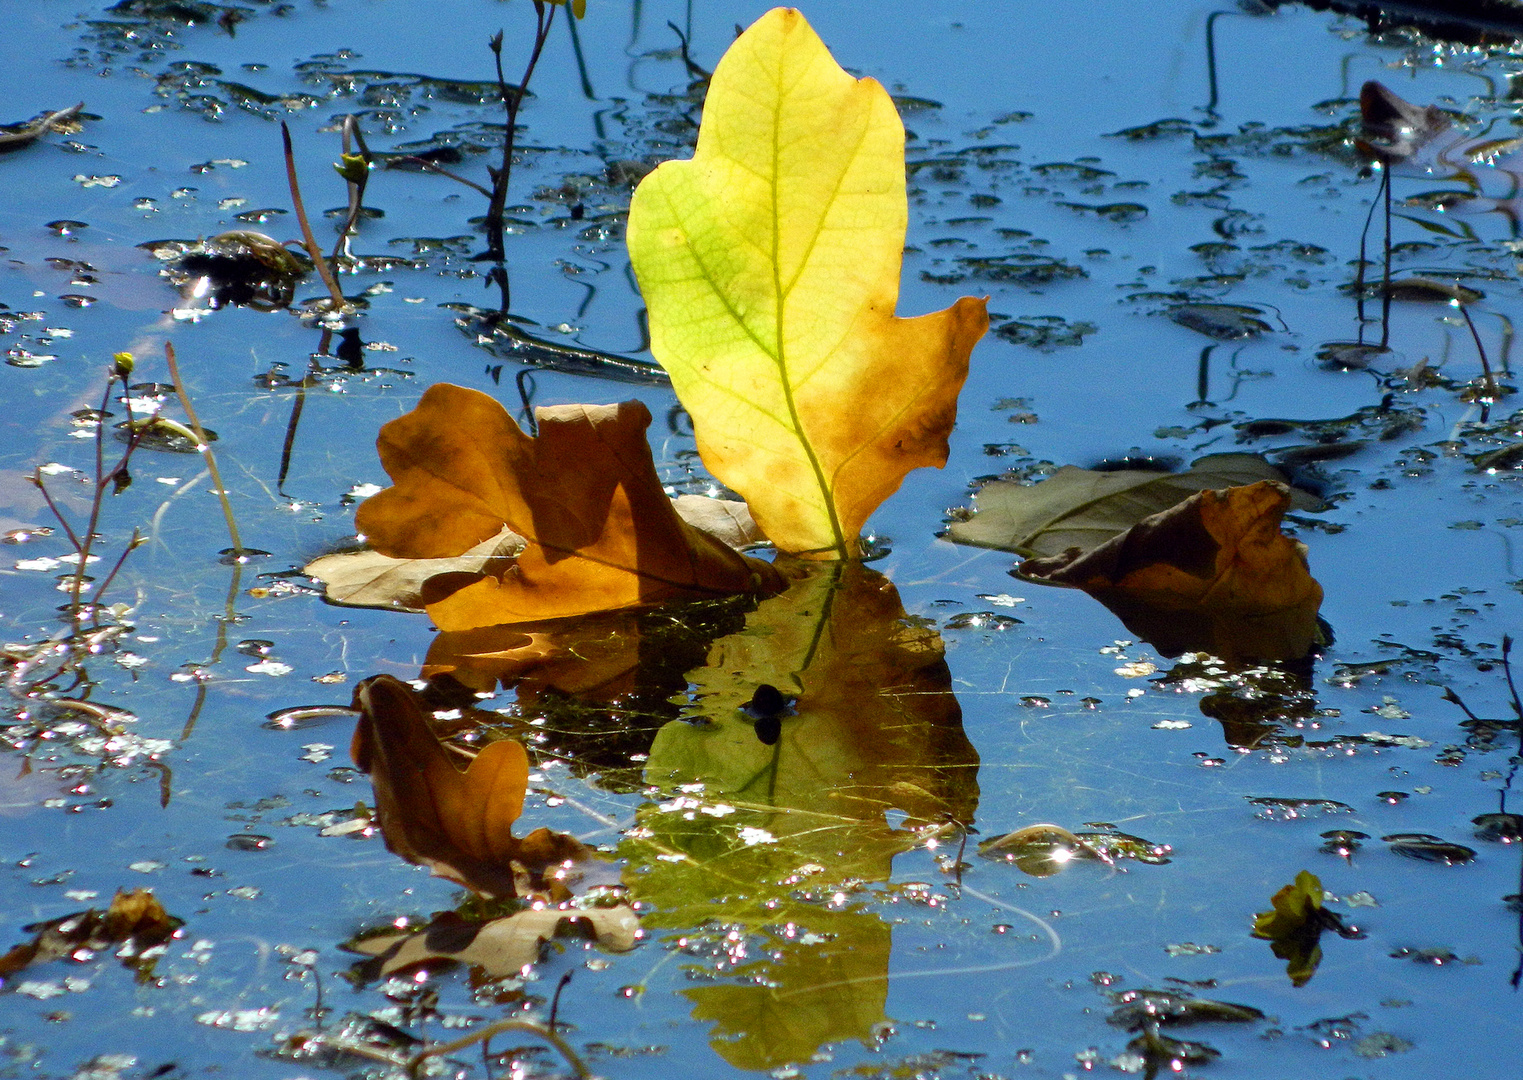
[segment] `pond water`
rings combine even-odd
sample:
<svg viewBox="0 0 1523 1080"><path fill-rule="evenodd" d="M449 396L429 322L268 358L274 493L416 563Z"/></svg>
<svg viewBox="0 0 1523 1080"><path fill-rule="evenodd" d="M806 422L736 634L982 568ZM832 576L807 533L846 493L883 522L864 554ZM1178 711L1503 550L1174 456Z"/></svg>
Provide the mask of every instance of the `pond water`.
<svg viewBox="0 0 1523 1080"><path fill-rule="evenodd" d="M565 1040L599 1076L1044 1077L1171 1071L1212 1078L1514 1076L1521 1057L1517 718L1502 659L1505 636L1522 628L1520 441L1509 363L1520 239L1506 143L1460 179L1395 170L1392 273L1478 289L1470 304L1393 302L1385 352L1339 364L1327 343L1381 340L1349 289L1379 182L1353 149L1365 80L1446 111L1467 138L1512 139L1523 50L1445 43L1320 12L1081 0L1064 3L828 4L804 11L842 65L891 89L909 132L910 225L899 312L937 311L963 294L988 295L994 329L975 350L946 469L916 471L870 523L881 557L840 584L831 648L777 742L717 753L686 720L727 676L703 657L726 634L753 685L780 659L765 644L819 597L768 613L730 604L652 613L605 631L626 653L618 679L575 692L533 680L476 702L532 747L522 832L545 826L599 851L572 889L594 910L635 901L639 939L560 937L524 958L474 929L513 911L390 853L373 819L378 796L350 756L351 714L302 706L347 706L355 682L450 661L425 616L330 606L300 568L354 538L353 505L385 480L375 432L442 380L493 393L508 406L645 401L658 472L672 492L714 490L665 385L524 365L465 308L495 306L474 190L416 169L375 169L343 291L366 298L356 356L290 312L180 298L151 249L242 228L295 238L277 120L287 121L319 242L332 244L346 188L330 169L349 113L379 156L428 153L481 184L502 132L488 37L503 26L509 77L525 63L534 13L524 1L32 2L4 6L0 122L84 103L84 123L0 156L0 611L10 692L0 726L0 950L129 889L148 888L181 927L145 960L112 938L72 941L0 974L0 1077L401 1075L393 1058L514 1018L555 1019ZM1323 590L1328 643L1304 661L1237 668L1197 653L1163 656L1088 595L1011 578L1012 556L940 537L980 482L1146 458L1162 469L1234 450L1266 454L1323 504L1286 519ZM708 70L761 3L592 3L573 40L558 20L520 116L506 261L515 323L562 358L574 347L648 363L643 310L622 240L631 184L651 162L690 154L703 88L681 56ZM94 416L114 352L135 352L134 384L167 384L165 340L213 445L244 545L269 554L233 565L214 487L196 454L145 444L100 519L98 580L137 531L94 648L29 697L64 635L72 548L31 479L36 467L81 530L94 474ZM1358 938L1323 932L1313 975L1251 933L1256 915L1304 869ZM550 1076L569 1066L533 1032L509 1030L423 1064L431 1074ZM426 948L462 964L380 965L355 950L356 937L428 925ZM1031 845L978 853L979 843L1042 823ZM1468 315L1501 389L1487 392ZM708 787L678 785L706 760ZM1378 280L1381 213L1369 246Z"/></svg>

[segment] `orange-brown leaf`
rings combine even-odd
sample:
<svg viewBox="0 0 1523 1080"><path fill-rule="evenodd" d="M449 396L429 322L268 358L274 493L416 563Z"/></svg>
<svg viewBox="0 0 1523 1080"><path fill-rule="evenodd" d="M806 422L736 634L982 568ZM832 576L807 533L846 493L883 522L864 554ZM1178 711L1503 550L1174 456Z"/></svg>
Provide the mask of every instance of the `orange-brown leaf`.
<svg viewBox="0 0 1523 1080"><path fill-rule="evenodd" d="M1187 651L1207 651L1228 659L1293 659L1304 656L1317 636L1316 616L1322 597L1321 587L1309 573L1304 546L1280 533L1279 523L1289 503L1288 489L1272 480L1246 486L1202 491L1168 510L1148 518L1086 554L1074 548L1063 555L1029 560L1021 565L1021 576L1083 589L1114 610L1127 626L1168 656Z"/></svg>
<svg viewBox="0 0 1523 1080"><path fill-rule="evenodd" d="M444 575L423 590L428 612L444 631L554 618L683 599L777 590L782 585L769 564L741 556L719 540L684 523L661 488L644 434L651 415L637 400L613 406L560 406L537 410L539 437L527 437L495 399L472 390L441 383L428 389L414 411L384 426L378 442L382 463L396 484L361 505L356 524L378 552L403 558L439 558L456 556L508 526L527 541L516 561L501 575Z"/></svg>
<svg viewBox="0 0 1523 1080"><path fill-rule="evenodd" d="M533 872L585 852L575 840L539 830L524 839L514 838L510 828L522 812L528 777L528 757L522 745L509 739L488 743L463 770L454 754L433 733L415 692L393 676L378 675L356 686L354 702L361 714L350 751L358 767L371 774L380 824L389 849L406 859L427 866L436 874L492 897L516 896L514 861Z"/></svg>

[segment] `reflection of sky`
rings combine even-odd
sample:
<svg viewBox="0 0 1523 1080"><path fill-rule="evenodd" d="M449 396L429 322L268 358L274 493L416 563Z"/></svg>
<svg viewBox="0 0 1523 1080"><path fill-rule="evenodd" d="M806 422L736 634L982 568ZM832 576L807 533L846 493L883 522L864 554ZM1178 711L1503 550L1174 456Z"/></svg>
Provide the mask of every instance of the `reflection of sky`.
<svg viewBox="0 0 1523 1080"><path fill-rule="evenodd" d="M1040 913L1064 940L1056 960L1014 975L891 979L883 1011L900 1027L888 1053L964 1047L1005 1055L1030 1045L1054 1072L1095 1042L1113 1051L1125 1040L1099 1022L1105 1003L1087 980L1107 970L1139 983L1219 977L1292 1028L1360 1010L1419 1045L1381 1064L1392 1077L1485 1072L1513 1014L1494 1006L1514 959L1497 898L1516 889L1516 858L1488 843L1473 867L1400 863L1372 842L1348 864L1317 853L1323 830L1425 831L1465 841L1495 756L1436 766L1433 753L1461 736L1437 686L1451 680L1482 715L1502 715L1499 679L1445 653L1347 690L1325 684L1333 665L1434 648L1435 625L1483 655L1521 622L1506 546L1521 512L1506 477L1482 479L1431 447L1456 432L1468 411L1445 390L1415 396L1429 414L1422 433L1375 446L1347 465L1338 536L1304 531L1340 644L1313 676L1323 710L1295 732L1310 744L1347 731L1431 737L1435 750L1289 747L1238 755L1200 713L1198 696L1116 672L1156 659L1085 595L1020 586L1016 627L943 634L966 732L979 753L982 836L1041 821L1106 822L1175 847L1175 863L1117 873L1082 863L1036 883L1001 865L979 867L975 889ZM941 620L1011 589L1006 556L936 544L930 533L972 480L1013 463L984 454L985 443L1019 442L1033 461L1086 464L1138 448L1181 456L1233 447L1221 431L1158 438L1156 430L1191 427L1201 337L1117 299L1206 272L1192 245L1219 241L1212 207L1175 205L1171 197L1216 186L1189 136L1139 144L1101 135L1164 117L1196 118L1207 97L1202 4L905 2L807 11L843 64L946 107L909 116L910 130L957 150L1002 112L1035 114L988 136L1026 165L1092 156L1115 175L1100 196L1050 183L1068 201L1140 201L1150 216L1126 227L1055 207L1056 193L1026 195L1027 177L931 186L913 208L902 312L928 311L974 290L1011 318L1058 316L1099 326L1083 347L1043 355L990 338L978 349L947 471L915 474L874 523L895 548L883 563L913 616ZM157 782L95 781L117 804L112 817L38 809L6 821L5 865L42 853L0 882L8 912L73 910L62 889L113 890L136 861L164 861L153 882L217 944L217 977L272 1002L291 989L259 959L269 942L335 943L379 907L449 908L455 893L381 851L280 822L353 805L361 789L327 775L343 763L344 726L250 736L263 713L308 699L343 700L347 690L306 681L334 670L415 672L432 639L424 623L308 604L241 600L233 638L272 638L295 673L281 680L225 662L191 741L175 751L171 808L158 810ZM0 159L0 245L0 301L77 332L47 349L62 360L31 372L5 368L1 492L26 496L19 470L78 451L63 418L95 393L95 367L174 301L138 242L215 233L230 223L218 200L246 196L249 208L287 205L273 124L238 112L215 124L161 105L148 78L53 66L76 45L75 2L39 0L6 6L6 42L42 59L0 66L7 121L80 100L107 119L78 137L101 153L76 155L48 145ZM204 420L222 434L248 542L278 552L279 570L350 531L340 494L381 477L370 434L436 379L491 389L483 362L436 304L482 299L479 281L394 273L395 292L375 297L366 331L396 346L418 378L310 396L286 504L266 496L290 402L250 393L250 377L279 361L301 371L315 340L288 317L227 310L175 333ZM1372 188L1331 158L1228 151L1247 180L1222 196L1264 230L1236 240L1244 249L1285 239L1327 247L1325 266L1287 264L1220 289L1224 300L1273 305L1290 328L1246 345L1233 363L1246 377L1229 407L1248 417L1337 418L1381 398L1369 376L1321 373L1309 358L1321 342L1352 336L1351 306L1338 294ZM345 2L242 23L235 39L210 28L184 32L182 57L216 64L263 90L298 90L291 64L345 47L362 54L353 66L480 80L491 72L485 37L527 18L528 3L434 2L426 19L387 16L418 5ZM128 565L144 589L145 673L121 691L153 738L177 737L195 692L168 675L208 656L228 583L197 503L186 497L158 509L190 476L181 460L147 459L108 524L156 520L156 540ZM1402 54L1327 32L1327 17L1290 9L1271 18L1217 20L1220 134L1252 120L1273 127L1332 122L1312 107L1381 77L1409 100L1469 102L1487 83L1458 69L1389 68ZM585 344L627 351L640 339L619 245L586 252L568 232L548 228L513 238L514 310L547 326L580 323ZM1371 942L1331 941L1309 997L1293 995L1264 943L1246 939L1247 919L1308 864L1340 895L1372 892ZM898 972L972 968L1021 922L969 893L932 913L909 897L883 902ZM615 995L661 962L650 948L579 977L563 1006L629 1044L691 1040L666 1028L692 984L670 964L653 975L643 1015ZM995 228L1026 229L1091 276L1040 290L923 281L937 238L974 242L985 255L1013 247ZM369 197L388 217L367 226L358 250L410 253L390 238L464 234L477 196L437 178L379 175ZM565 37L556 37L524 117L527 143L589 148L595 133ZM49 1029L69 1067L100 1049L85 1016L120 1006L120 1043L149 1059L170 1024L131 1028L132 993L102 977L90 995L67 999L79 1020ZM630 97L629 4L594 1L581 38L596 93ZM343 99L292 117L309 204L319 211L342 201L329 167L337 136L315 130L348 105ZM1475 368L1466 338L1410 307L1397 312L1402 364L1445 359L1459 379ZM694 58L711 67L731 30L766 6L694 3ZM645 399L659 418L672 403L666 392L542 375L542 401ZM4 581L10 633L33 633L52 617L51 581ZM1483 959L1434 977L1386 955L1417 940ZM1336 798L1355 812L1271 822L1247 798ZM629 1066L638 1075L703 1075L716 1061L706 1043ZM688 5L644 3L639 48L668 47ZM1276 1044L1282 1072L1327 1073L1328 1052L1296 1037ZM588 789L559 767L548 781L625 820L637 800ZM895 857L893 885L947 880L923 847ZM42 261L58 254L87 259L103 271L99 287L81 290ZM573 155L522 171L519 192L599 163ZM641 92L681 86L675 63L639 62L631 78ZM554 269L555 259L604 264L595 299ZM275 854L227 851L225 836L249 827L275 835ZM1513 290L1501 281L1476 321L1494 343ZM493 112L434 103L417 135ZM1204 1037L1252 1067L1259 1033ZM186 1039L187 1069L245 1051ZM560 829L582 831L587 820L568 804L533 811ZM1019 395L1038 422L1013 426L994 402ZM660 434L655 454L667 468L692 440ZM69 241L42 228L59 217L91 225ZM82 187L74 174L123 174L119 188ZM191 174L193 163L240 157L248 166ZM82 312L55 299L82 290L102 298ZM1371 799L1394 785L1413 794L1397 808ZM989 191L1003 200L991 209L970 208L968 194ZM31 786L7 780L6 813ZM263 227L283 237L296 230L279 217ZM132 209L138 197L157 199L157 215ZM1466 1030L1464 1045L1425 1031ZM292 1071L245 1057L247 1070ZM1186 943L1223 951L1170 955ZM1408 222L1398 239L1429 238ZM984 213L988 225L947 223Z"/></svg>

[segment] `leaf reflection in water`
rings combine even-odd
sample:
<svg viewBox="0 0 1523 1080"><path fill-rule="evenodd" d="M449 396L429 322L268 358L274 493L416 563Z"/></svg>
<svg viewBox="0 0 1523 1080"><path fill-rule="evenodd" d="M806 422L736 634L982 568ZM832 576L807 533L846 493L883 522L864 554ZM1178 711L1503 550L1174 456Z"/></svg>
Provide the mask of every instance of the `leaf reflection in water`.
<svg viewBox="0 0 1523 1080"><path fill-rule="evenodd" d="M574 838L538 829L523 838L514 837L510 828L521 814L528 781L528 756L522 744L508 738L487 744L462 770L461 755L444 745L432 730L415 691L391 675L377 675L356 686L354 705L362 713L350 751L357 765L372 776L379 822L388 848L408 861L428 867L432 872L488 897L509 898L522 895L526 887L543 888L543 877L552 866L586 858L591 853Z"/></svg>
<svg viewBox="0 0 1523 1080"><path fill-rule="evenodd" d="M656 910L644 919L647 928L685 931L678 940L685 953L714 961L690 972L694 978L726 981L687 990L695 1018L716 1024L710 1038L716 1052L737 1068L766 1069L807 1058L824 1043L849 1039L872 1041L884 1020L892 930L870 907L869 882L887 882L894 856L971 821L977 802L977 754L965 736L938 634L908 619L891 583L858 563L818 564L784 561L778 566L792 583L786 593L761 602L741 630L713 643L706 666L690 673L694 702L685 719L666 724L655 740L645 779L672 793L665 802L646 806L619 851L628 861L624 882ZM763 683L776 688L793 707L766 715L779 727L770 743L758 735L753 699ZM907 815L899 829L886 820L893 809Z"/></svg>

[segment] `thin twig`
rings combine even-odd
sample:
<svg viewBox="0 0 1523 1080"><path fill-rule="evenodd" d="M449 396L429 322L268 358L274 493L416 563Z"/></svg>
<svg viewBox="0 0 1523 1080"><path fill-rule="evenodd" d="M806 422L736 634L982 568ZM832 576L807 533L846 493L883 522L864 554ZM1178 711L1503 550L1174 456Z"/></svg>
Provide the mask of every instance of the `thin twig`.
<svg viewBox="0 0 1523 1080"><path fill-rule="evenodd" d="M424 1062L431 1058L450 1054L507 1031L521 1031L534 1034L543 1039L560 1052L580 1080L586 1080L592 1076L580 1058L564 1039L544 1026L530 1021L509 1019L499 1021L447 1043L432 1044L415 1054L407 1064L409 1077L417 1077Z"/></svg>
<svg viewBox="0 0 1523 1080"><path fill-rule="evenodd" d="M288 184L306 250L331 296L335 311L341 311L346 305L343 294L321 250L317 244L308 219L300 191L294 159L294 153L288 125L282 120L281 127Z"/></svg>
<svg viewBox="0 0 1523 1080"><path fill-rule="evenodd" d="M138 529L134 528L132 537L116 561L114 565L96 592L97 608L100 598L111 584L124 564L126 558L134 550L146 542L147 538L141 535Z"/></svg>
<svg viewBox="0 0 1523 1080"><path fill-rule="evenodd" d="M234 557L241 555L245 550L239 534L228 496L205 432L194 410L177 365L176 355L172 343L166 341L165 346L167 364L177 395L198 440L197 450L203 455L221 503L232 544Z"/></svg>
<svg viewBox="0 0 1523 1080"><path fill-rule="evenodd" d="M399 163L404 162L416 165L421 169L439 174L472 188L490 200L492 196L492 191L470 179L443 168L435 163L414 155L396 159Z"/></svg>

